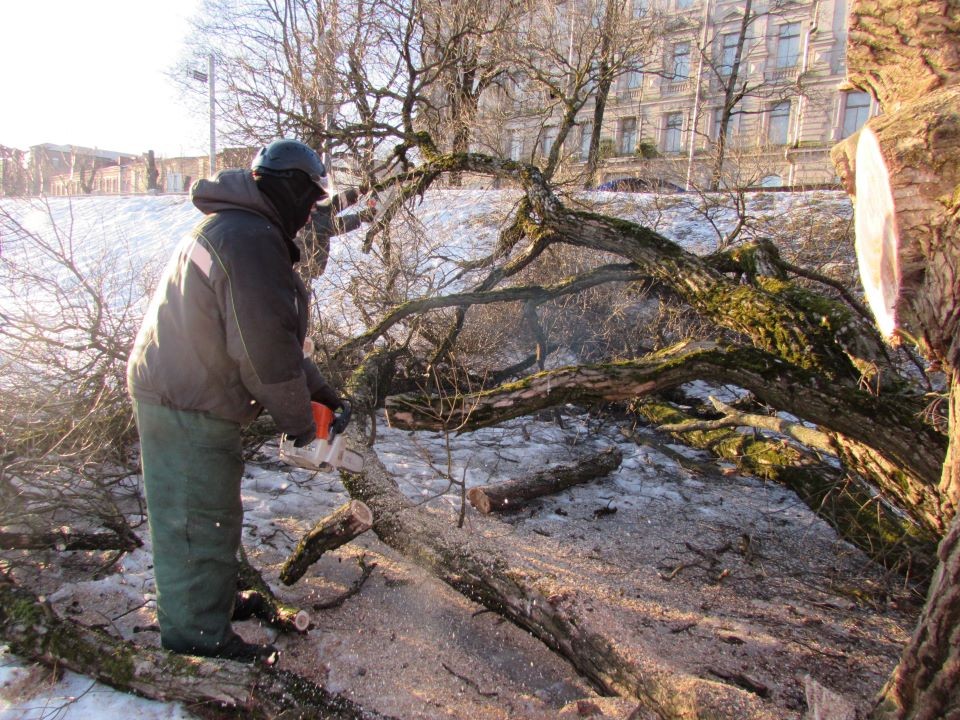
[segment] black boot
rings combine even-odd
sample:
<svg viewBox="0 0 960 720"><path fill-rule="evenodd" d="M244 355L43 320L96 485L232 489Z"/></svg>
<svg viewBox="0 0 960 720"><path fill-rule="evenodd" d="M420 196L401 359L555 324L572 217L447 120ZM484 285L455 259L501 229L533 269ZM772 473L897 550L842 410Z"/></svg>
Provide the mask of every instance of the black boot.
<svg viewBox="0 0 960 720"><path fill-rule="evenodd" d="M216 650L207 656L245 663L252 663L256 662L270 666L276 664L279 659L280 652L276 647L270 644L262 644L248 643L235 633L231 633L227 640Z"/></svg>
<svg viewBox="0 0 960 720"><path fill-rule="evenodd" d="M250 590L237 592L232 617L232 621L242 621L254 617L269 621L271 618L268 603L262 594L255 591Z"/></svg>

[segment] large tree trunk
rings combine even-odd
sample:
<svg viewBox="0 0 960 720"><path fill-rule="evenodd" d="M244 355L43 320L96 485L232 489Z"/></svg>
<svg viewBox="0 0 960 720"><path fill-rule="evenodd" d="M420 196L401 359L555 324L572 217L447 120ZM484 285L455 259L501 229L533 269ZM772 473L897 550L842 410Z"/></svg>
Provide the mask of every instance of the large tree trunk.
<svg viewBox="0 0 960 720"><path fill-rule="evenodd" d="M891 337L901 329L920 340L930 358L946 365L950 380L950 443L939 489L947 516L955 513L960 497L960 424L958 418L960 384L960 241L958 235L960 192L960 4L947 0L856 0L852 7L848 60L849 74L854 84L871 90L885 111L832 154L849 192L855 195L857 253L867 298L882 330ZM916 630L873 710L872 718L921 720L960 719L960 516L956 516L938 551L941 561Z"/></svg>

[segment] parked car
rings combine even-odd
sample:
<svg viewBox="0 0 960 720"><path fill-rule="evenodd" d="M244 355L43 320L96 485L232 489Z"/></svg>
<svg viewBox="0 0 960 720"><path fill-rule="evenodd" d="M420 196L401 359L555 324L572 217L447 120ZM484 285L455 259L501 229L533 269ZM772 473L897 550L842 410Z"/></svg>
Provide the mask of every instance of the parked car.
<svg viewBox="0 0 960 720"><path fill-rule="evenodd" d="M597 186L595 189L601 191L628 192L684 192L683 188L667 181L656 179L647 179L632 177L625 177L607 181Z"/></svg>

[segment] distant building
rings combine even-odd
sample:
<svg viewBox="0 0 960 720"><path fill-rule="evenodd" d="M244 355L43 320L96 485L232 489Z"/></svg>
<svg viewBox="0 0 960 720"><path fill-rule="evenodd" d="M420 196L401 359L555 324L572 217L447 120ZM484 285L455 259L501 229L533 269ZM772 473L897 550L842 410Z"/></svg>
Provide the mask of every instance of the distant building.
<svg viewBox="0 0 960 720"><path fill-rule="evenodd" d="M837 181L828 151L836 142L854 132L879 109L868 94L852 89L845 80L847 0L753 0L745 39L740 38L748 3L743 0L663 0L659 13L661 33L655 52L637 62L643 70L622 73L611 90L601 130L601 163L598 184L622 178L665 181L683 187L688 177L702 188L719 169L717 148L727 81L736 67L738 89L746 82L752 89L735 105L726 128L723 161L724 184L749 186L820 185ZM506 120L501 129L501 153L513 159L545 157L555 138L557 120L543 117L544 93L535 91L504 96L495 109ZM595 103L590 101L577 113L576 126L565 141L563 174L574 176L587 157ZM651 17L655 0L632 0L628 10L637 18ZM581 7L581 0L558 0L558 17L569 17Z"/></svg>
<svg viewBox="0 0 960 720"><path fill-rule="evenodd" d="M28 152L0 146L0 195L34 195L63 196L135 194L148 192L148 159L146 154L141 155L69 145L42 144L31 147ZM194 181L208 175L209 157L205 155L195 157L155 158L158 193L186 193ZM218 167L247 167L256 151L247 148L228 148L217 154Z"/></svg>

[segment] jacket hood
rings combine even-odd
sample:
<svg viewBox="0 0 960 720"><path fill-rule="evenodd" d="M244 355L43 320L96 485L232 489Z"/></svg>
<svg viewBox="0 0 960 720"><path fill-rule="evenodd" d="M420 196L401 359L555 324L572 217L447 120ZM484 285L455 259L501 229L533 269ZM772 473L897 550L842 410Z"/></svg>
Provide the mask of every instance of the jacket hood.
<svg viewBox="0 0 960 720"><path fill-rule="evenodd" d="M218 172L213 179L201 179L195 182L191 188L191 201L204 214L212 214L223 210L242 209L260 214L279 227L284 227L282 219L273 205L259 190L250 170L240 169L231 169Z"/></svg>

